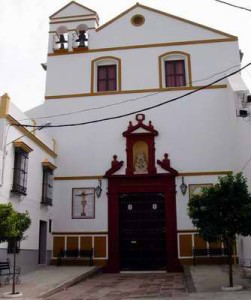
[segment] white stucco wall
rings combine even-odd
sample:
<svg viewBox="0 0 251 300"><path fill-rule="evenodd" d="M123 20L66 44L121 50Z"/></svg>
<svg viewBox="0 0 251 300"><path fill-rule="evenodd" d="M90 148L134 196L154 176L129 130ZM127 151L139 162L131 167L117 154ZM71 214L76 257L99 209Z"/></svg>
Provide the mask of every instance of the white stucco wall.
<svg viewBox="0 0 251 300"><path fill-rule="evenodd" d="M122 91L149 89L159 88L160 84L159 74L158 57L168 52L177 51L181 51L190 54L192 67L191 69L193 85L199 86L208 84L221 76L210 77L213 75L235 66L238 70L239 63L238 42L227 42L225 43L220 43L193 45L172 46L168 47L145 48L115 51L109 51L90 53L82 53L70 55L54 56L48 57L48 70L46 84L46 96L52 96L78 94L91 92L91 61L100 57L113 56L121 59L122 73ZM222 84L227 82L225 80L219 83ZM225 56L230 59L224 59Z"/></svg>
<svg viewBox="0 0 251 300"><path fill-rule="evenodd" d="M158 57L168 52L181 51L190 55L191 63L192 89L208 84L230 72L238 69L240 64L238 41L221 41L226 35L181 21L140 7L136 8L102 29L89 31L89 52L67 55L53 55L50 43L47 65L46 97L58 96L58 99L50 99L45 101L44 105L29 112L29 116L63 114L63 116L49 119L53 125L78 123L116 116L140 110L186 94L194 90L160 91L159 64ZM144 112L146 116L146 125L150 120L159 134L155 139L156 159L163 159L164 153L168 153L173 168L180 172L203 172L236 171L248 160L251 144L246 138L250 131L250 122L236 118L236 97L226 79L216 83L220 85L227 84L220 88L202 90L164 106ZM54 163L59 167L54 174L58 177L71 177L80 176L88 178L81 180L55 180L53 216L53 232L74 232L107 231L107 209L106 180L103 180L103 190L102 197L96 200L96 212L95 219L76 220L71 218L72 188L97 187L97 180L89 180L88 176L102 176L110 167L110 163L114 154L126 164L125 139L122 134L127 128L129 121L135 122L135 115L107 122L81 126L50 129L50 134L57 139L58 156ZM91 62L96 58L113 56L121 60L121 93L102 95L91 94ZM179 189L181 177L176 178L177 191L177 218L178 230L191 230L193 227L187 215L187 203L190 195L182 196ZM185 184L213 183L217 181L217 175L185 176ZM137 28L131 24L131 17L136 14L142 14L145 18L145 24ZM251 174L246 167L245 174L251 178ZM134 47L137 45L149 45L149 47ZM86 94L85 96L73 97L77 94ZM125 166L118 173L124 174ZM205 43L209 39L215 40L215 42ZM69 28L73 29L70 24L64 23ZM243 143L247 146L240 149ZM96 107L104 107L97 111ZM158 172L163 172L158 166ZM149 88L156 91L149 92ZM70 114L77 111L81 113Z"/></svg>
<svg viewBox="0 0 251 300"><path fill-rule="evenodd" d="M52 219L51 207L41 205L42 195L42 183L43 179L42 162L46 159L51 162L54 163L54 158L43 149L40 145L29 138L17 127L12 125L4 118L1 119L1 130L3 133L1 139L6 151L1 151L1 174L4 167L4 175L1 179L0 194L0 203L11 203L16 211L21 212L28 211L32 221L31 227L27 231L25 234L26 238L21 243L21 249L30 250L38 250L39 240L39 224L40 220L47 221L47 230L49 227L49 219ZM18 195L11 192L13 181L14 153L13 140L19 139L29 146L33 151L29 153L28 165L27 188L27 195ZM28 116L23 113L12 103L9 104L9 114L16 120L20 121L26 119L26 124L32 124L31 120L27 120ZM52 142L50 137L45 135L41 130L36 133L42 143L48 143L48 147L52 147ZM47 231L47 249L51 250L51 240L49 232ZM3 243L1 248L6 246Z"/></svg>

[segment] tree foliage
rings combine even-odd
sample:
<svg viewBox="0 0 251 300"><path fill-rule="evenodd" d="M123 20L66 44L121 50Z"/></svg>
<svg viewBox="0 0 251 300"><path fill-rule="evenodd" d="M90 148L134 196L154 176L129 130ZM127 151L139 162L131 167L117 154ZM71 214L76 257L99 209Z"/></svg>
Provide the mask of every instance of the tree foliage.
<svg viewBox="0 0 251 300"><path fill-rule="evenodd" d="M236 234L246 236L251 234L251 196L248 190L246 180L242 174L240 173L232 176L232 174L219 178L219 182L212 187L203 189L201 193L192 197L188 204L188 212L193 224L198 230L201 237L206 241L213 242L222 239L235 239Z"/></svg>
<svg viewBox="0 0 251 300"><path fill-rule="evenodd" d="M31 220L29 216L28 212L22 213L16 212L13 208L10 202L7 204L0 204L0 242L5 242L10 240L13 239L21 240L24 236L24 232L29 228L31 224Z"/></svg>
<svg viewBox="0 0 251 300"><path fill-rule="evenodd" d="M193 196L188 203L188 212L193 224L198 230L200 235L205 241L212 242L223 240L225 246L228 250L229 278L229 283L230 287L233 287L232 256L236 235L240 235L244 236L251 235L251 196L248 191L247 182L241 172L235 175L232 174L219 178L219 182L212 187L203 189L201 193Z"/></svg>

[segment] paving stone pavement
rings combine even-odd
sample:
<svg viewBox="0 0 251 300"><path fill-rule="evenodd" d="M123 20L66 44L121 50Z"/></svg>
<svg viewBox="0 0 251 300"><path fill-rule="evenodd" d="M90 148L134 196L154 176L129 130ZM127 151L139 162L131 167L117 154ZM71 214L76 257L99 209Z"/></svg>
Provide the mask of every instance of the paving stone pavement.
<svg viewBox="0 0 251 300"><path fill-rule="evenodd" d="M179 297L183 298L188 295L183 274L179 273L141 273L143 274L135 273L121 274L100 274L79 284L46 299L55 300L63 299L66 300L94 300L107 299L112 300L139 299L148 299L152 298L156 299L160 297L162 298Z"/></svg>
<svg viewBox="0 0 251 300"><path fill-rule="evenodd" d="M241 269L237 266L234 267L234 283L243 285L244 290L236 292L221 292L221 285L228 286L228 267L225 265L199 265L197 266L188 266L184 267L184 273L132 273L110 274L97 273L100 269L93 267L56 267L54 266L44 267L34 272L28 273L22 276L22 284L17 286L17 290L23 293L24 297L18 299L23 300L33 300L37 299L43 295L52 295L47 300L98 300L102 299L107 300L151 300L155 299L162 300L166 299L181 300L251 300L251 269L246 279L241 277ZM10 291L10 286L2 286L0 289L0 300L3 292ZM51 294L59 290L62 292Z"/></svg>

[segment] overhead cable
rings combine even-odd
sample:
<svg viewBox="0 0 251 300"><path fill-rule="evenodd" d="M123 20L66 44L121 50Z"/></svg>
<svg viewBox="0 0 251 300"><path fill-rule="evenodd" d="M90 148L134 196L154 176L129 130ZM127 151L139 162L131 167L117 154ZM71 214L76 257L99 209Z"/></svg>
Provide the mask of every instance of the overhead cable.
<svg viewBox="0 0 251 300"><path fill-rule="evenodd" d="M238 73L251 65L251 62L250 62L238 70L231 73L212 82L211 83L182 95L155 105L137 110L132 112L115 116L109 117L104 118L90 121L77 123L64 124L43 126L45 128L54 128L69 127L86 125L91 124L98 123L106 121L118 119L132 115L146 111L150 110L181 99L198 92L207 88L229 77ZM34 128L42 126L41 125L19 124L14 125L17 126L30 127Z"/></svg>
<svg viewBox="0 0 251 300"><path fill-rule="evenodd" d="M251 13L251 9L244 7L232 4L231 3L219 0L214 0L217 2L219 2L233 7L241 9L248 11L250 11Z"/></svg>
<svg viewBox="0 0 251 300"><path fill-rule="evenodd" d="M113 103L95 107L84 109L74 111L60 114L56 114L39 117L33 117L22 119L17 120L20 121L24 121L32 119L34 120L49 119L59 117L72 115L80 113L93 111L102 109L114 106L116 106L124 104L128 102L131 102L139 100L157 95L161 93L168 92L168 90L163 90L157 92L138 97L134 98L130 98L116 103ZM240 67L240 64L238 64L230 67L222 71L213 74L205 78L196 80L189 82L191 84L197 82L204 81L212 78L217 75L219 75L231 69L238 67Z"/></svg>

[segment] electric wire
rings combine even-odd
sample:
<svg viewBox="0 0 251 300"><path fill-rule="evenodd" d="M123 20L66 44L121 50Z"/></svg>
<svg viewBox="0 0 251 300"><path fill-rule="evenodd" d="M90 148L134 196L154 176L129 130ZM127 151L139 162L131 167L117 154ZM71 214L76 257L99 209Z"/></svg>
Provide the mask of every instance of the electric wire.
<svg viewBox="0 0 251 300"><path fill-rule="evenodd" d="M244 7L232 4L231 3L219 0L214 0L217 2L219 2L233 7L241 9L248 11L250 11L251 13L251 9Z"/></svg>
<svg viewBox="0 0 251 300"><path fill-rule="evenodd" d="M103 118L85 122L75 123L63 124L43 126L45 128L56 128L69 127L80 126L97 123L118 119L132 115L146 111L150 110L181 99L198 92L207 88L229 77L238 73L251 65L251 62L241 68L237 70L210 83L195 90L189 92L185 94L163 102L149 107L144 108L131 112L128 113L115 116ZM20 124L15 124L15 126L30 127L34 128L41 127L41 125Z"/></svg>
<svg viewBox="0 0 251 300"><path fill-rule="evenodd" d="M167 92L169 90L165 90L161 91L153 93L135 98L127 99L117 103L108 104L91 108L86 109L78 110L71 112L66 113L49 115L40 117L33 117L22 119L17 120L19 121L24 121L32 119L34 120L49 119L59 117L72 115L80 113L93 111L97 110L114 106L116 106L130 102L136 101L139 100L157 95L161 93ZM235 65L217 73L215 73L207 77L189 82L190 84L207 80L212 78L225 72L237 67L240 67L240 64L236 65Z"/></svg>

